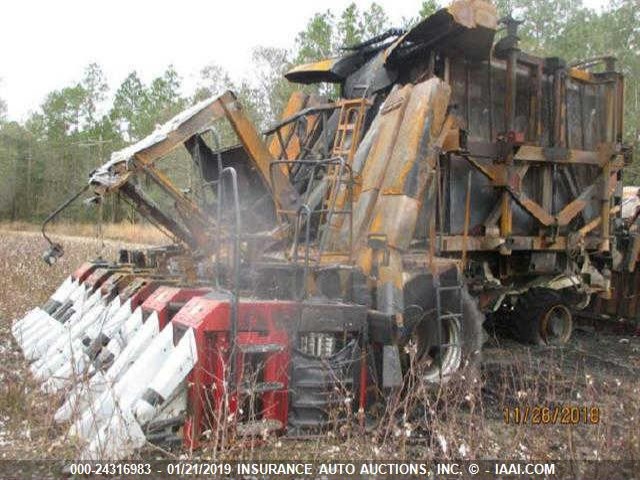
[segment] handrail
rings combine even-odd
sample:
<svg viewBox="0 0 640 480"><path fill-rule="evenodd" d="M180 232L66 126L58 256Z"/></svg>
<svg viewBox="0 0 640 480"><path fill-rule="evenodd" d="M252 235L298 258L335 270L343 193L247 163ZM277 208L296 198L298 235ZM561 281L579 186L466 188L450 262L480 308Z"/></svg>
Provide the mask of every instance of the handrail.
<svg viewBox="0 0 640 480"><path fill-rule="evenodd" d="M277 167L281 165L288 165L295 164L312 166L311 176L304 194L303 204L296 211L296 222L295 235L292 256L297 260L298 237L301 227L299 224L302 217L301 212L306 209L310 211L306 214L307 230L309 230L311 215L316 214L326 214L326 218L325 225L329 225L333 215L340 214L345 214L352 215L352 209L347 210L335 211L336 202L340 192L340 188L343 183L343 177L346 171L349 177L349 183L353 182L353 175L351 167L341 156L318 161L310 160L279 160L271 162L270 167L270 173ZM329 208L324 208L312 209L309 203L309 198L313 189L314 179L319 168L333 165L339 167L329 203ZM350 222L350 239L349 252L351 252L352 232L352 222ZM321 253L324 247L324 239L320 243L319 253ZM309 251L309 239L307 236L305 248Z"/></svg>
<svg viewBox="0 0 640 480"><path fill-rule="evenodd" d="M305 228L305 256L302 283L302 294L298 294L297 290L295 296L299 300L304 300L307 296L307 278L309 267L310 251L309 253L310 233L310 217L312 213L311 208L306 204L302 204L299 209L296 220L294 238L293 253L292 251L294 265L298 263L298 247L300 228L301 227L300 223L303 213L307 218Z"/></svg>
<svg viewBox="0 0 640 480"><path fill-rule="evenodd" d="M236 376L236 344L238 328L238 309L240 282L240 256L241 220L237 173L233 167L226 167L221 170L219 175L218 226L222 226L222 214L223 210L222 206L225 196L225 177L230 177L233 197L234 219L233 252L233 267L234 279L232 289L229 290L231 298L230 307L230 340L231 346L229 372L230 376L230 385L235 384ZM219 255L216 255L216 267L219 263ZM216 276L219 276L219 269L216 268ZM220 244L217 244L218 254ZM219 285L219 278L217 282Z"/></svg>
<svg viewBox="0 0 640 480"><path fill-rule="evenodd" d="M267 130L263 131L263 135L267 136L271 135L275 133L283 127L295 122L300 118L311 114L315 114L320 113L325 111L334 110L341 107L338 103L330 103L328 104L323 104L311 107L308 107L299 111L293 115L282 120Z"/></svg>

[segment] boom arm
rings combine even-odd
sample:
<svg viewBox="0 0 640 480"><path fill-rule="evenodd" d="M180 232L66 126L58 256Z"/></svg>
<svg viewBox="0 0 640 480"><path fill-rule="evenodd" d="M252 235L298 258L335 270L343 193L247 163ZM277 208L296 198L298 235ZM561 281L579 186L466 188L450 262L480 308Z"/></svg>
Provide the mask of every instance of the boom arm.
<svg viewBox="0 0 640 480"><path fill-rule="evenodd" d="M92 173L89 182L99 196L121 190L126 194L126 186L130 178L140 172L147 173L154 182L171 197L193 239L185 243L195 246L205 247L211 243L208 233L213 226L213 218L204 212L188 197L173 184L169 178L156 167L155 163L178 146L186 142L195 135L209 129L215 121L224 118L228 120L251 160L260 172L263 180L270 191L277 207L290 221L295 215L300 202L298 193L293 187L284 173L278 169L269 172L272 156L253 124L244 113L242 108L235 95L228 91L217 97L214 97L199 103L179 114L140 141L124 149L112 154L110 161ZM164 226L176 234L177 238L185 239L185 231L177 232L175 222L162 222Z"/></svg>

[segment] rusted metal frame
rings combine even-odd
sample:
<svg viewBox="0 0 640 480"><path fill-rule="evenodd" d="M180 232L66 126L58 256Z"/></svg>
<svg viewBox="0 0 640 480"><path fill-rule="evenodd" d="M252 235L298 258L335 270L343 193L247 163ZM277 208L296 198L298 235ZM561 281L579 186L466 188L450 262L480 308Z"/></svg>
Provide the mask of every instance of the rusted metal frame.
<svg viewBox="0 0 640 480"><path fill-rule="evenodd" d="M204 224L209 224L213 219L204 214L197 204L178 189L175 186L168 177L153 164L144 162L138 163L137 157L133 159L137 166L137 170L147 174L160 188L171 196L176 202L177 208L183 210L188 214L194 216L196 220Z"/></svg>
<svg viewBox="0 0 640 480"><path fill-rule="evenodd" d="M439 255L442 251L442 240L444 228L444 204L443 206L444 198L444 184L442 176L443 174L443 170L441 164L441 155L436 156L435 169L436 191L437 213L437 219L438 223L437 234L437 254ZM435 227L435 220L434 222L434 229Z"/></svg>
<svg viewBox="0 0 640 480"><path fill-rule="evenodd" d="M467 140L467 147L465 152L469 157L487 159L493 160L497 155L498 150L496 146L495 142L483 141L471 140Z"/></svg>
<svg viewBox="0 0 640 480"><path fill-rule="evenodd" d="M294 138L299 133L296 124L301 120L297 119L295 123L286 125L281 128L277 129L277 134L268 144L268 148L271 154L275 158L296 158L298 153L295 150ZM287 118L297 113L309 105L311 97L302 92L298 91L294 91L290 96L282 112L282 118ZM290 150L294 148L293 152Z"/></svg>
<svg viewBox="0 0 640 480"><path fill-rule="evenodd" d="M574 178L572 177L570 172L566 169L562 169L561 172L565 181L567 187L573 198L574 198L578 197L580 193L579 194L578 188L575 183Z"/></svg>
<svg viewBox="0 0 640 480"><path fill-rule="evenodd" d="M567 102L566 104L567 92L566 72L563 68L556 71L557 82L555 94L555 122L554 126L555 128L556 142L555 146L564 147L568 147L567 114Z"/></svg>
<svg viewBox="0 0 640 480"><path fill-rule="evenodd" d="M466 268L467 254L467 247L469 226L470 222L471 202L471 190L472 172L470 169L467 175L467 187L465 205L465 212L463 230L463 245L461 261L462 267L463 272Z"/></svg>
<svg viewBox="0 0 640 480"><path fill-rule="evenodd" d="M518 62L526 65L530 67L536 67L544 65L544 59L521 50L518 50Z"/></svg>
<svg viewBox="0 0 640 480"><path fill-rule="evenodd" d="M544 146L544 141L542 137L543 127L543 110L542 106L544 93L543 89L544 75L544 60L538 57L529 56L520 51L518 58L520 62L530 67L532 91L531 100L530 125L534 127L529 129L532 133L531 137L537 145Z"/></svg>
<svg viewBox="0 0 640 480"><path fill-rule="evenodd" d="M577 80L583 83L598 83L597 79L588 71L574 67L570 67L567 72L570 78Z"/></svg>
<svg viewBox="0 0 640 480"><path fill-rule="evenodd" d="M213 217L207 215L188 197L176 188L169 178L152 164L141 164L138 168L149 176L149 178L165 192L169 194L175 201L175 207L185 224L189 229L200 246L204 246L208 242L208 238L206 234L207 229L211 228L215 225Z"/></svg>
<svg viewBox="0 0 640 480"><path fill-rule="evenodd" d="M451 84L451 60L449 56L445 56L443 61L444 61L443 81L448 84Z"/></svg>
<svg viewBox="0 0 640 480"><path fill-rule="evenodd" d="M540 223L546 227L553 226L556 224L556 220L554 216L550 214L541 206L523 193L508 187L507 191L516 201L523 208Z"/></svg>
<svg viewBox="0 0 640 480"><path fill-rule="evenodd" d="M196 134L202 131L214 121L227 115L226 104L236 102L235 96L231 92L227 92L205 107L190 118L181 123L179 127L167 134L166 138L137 152L133 156L134 171L144 171L158 186L175 200L177 209L202 246L207 240L205 230L213 225L213 219L208 216L189 198L174 186L171 180L155 166L155 162Z"/></svg>
<svg viewBox="0 0 640 480"><path fill-rule="evenodd" d="M590 201L594 191L597 187L604 175L600 175L594 184L583 190L581 194L571 202L564 206L557 216L557 221L559 226L565 226L574 218L586 208Z"/></svg>
<svg viewBox="0 0 640 480"><path fill-rule="evenodd" d="M487 166L480 164L468 156L463 156L472 165L489 178L496 187L502 187L504 190L503 195L500 200L500 215L503 215L505 211L505 201L504 194L508 195L508 202L512 198L520 204L524 209L544 226L550 226L555 224L555 218L551 215L541 206L532 200L521 191L520 184L529 166L521 166L514 174L507 178L508 171L506 167L497 165ZM500 236L506 239L509 235L504 234L504 225L501 225Z"/></svg>
<svg viewBox="0 0 640 480"><path fill-rule="evenodd" d="M282 128L287 125L296 121L300 118L312 114L316 114L337 109L341 107L338 102L334 103L324 104L306 108L301 110L295 114L282 120L271 127L270 129L263 131L263 135L268 136L274 134L278 130Z"/></svg>
<svg viewBox="0 0 640 480"><path fill-rule="evenodd" d="M579 82L579 93L580 115L580 119L581 141L581 149L586 150L586 128L585 121L586 123L585 102L586 89L584 82Z"/></svg>
<svg viewBox="0 0 640 480"><path fill-rule="evenodd" d="M504 124L508 132L515 132L516 101L517 81L517 67L518 59L517 36L516 41L512 47L507 51L506 68L506 79L504 105ZM511 236L512 232L513 214L511 202L512 197L524 205L531 203L526 199L520 199L506 188L503 188L501 199L500 234L501 238L507 238ZM504 160L505 177L510 177L513 164L513 154L511 151ZM506 246L501 249L501 254L508 255L512 252Z"/></svg>
<svg viewBox="0 0 640 480"><path fill-rule="evenodd" d="M184 122L176 129L168 134L166 138L136 153L135 156L144 163L149 164L162 157L194 135L202 131L208 126L216 120L225 117L225 112L222 107L223 103L235 101L235 98L231 92L226 92L217 99Z"/></svg>
<svg viewBox="0 0 640 480"><path fill-rule="evenodd" d="M514 251L523 250L533 250L562 251L566 250L567 242L567 238L563 236L556 237L554 242L550 243L540 236L510 236L511 243L510 249ZM494 250L503 244L504 239L496 239L495 237L483 236L474 236L469 238L467 247L468 251L481 251ZM443 252L460 252L462 248L463 239L461 235L443 237Z"/></svg>
<svg viewBox="0 0 640 480"><path fill-rule="evenodd" d="M133 209L138 213L157 229L174 243L182 242L183 243L188 243L183 240L166 226L161 223L152 216L148 214L148 212L143 209L138 208L133 202L133 200L129 199L126 195L122 195L122 200Z"/></svg>
<svg viewBox="0 0 640 480"><path fill-rule="evenodd" d="M155 167L155 161L163 157L178 146L182 144L191 137L204 129L214 121L224 116L224 111L221 107L222 102L232 98L232 94L228 92L181 124L179 128L169 133L166 138L146 148L135 153L133 157L133 164L136 170L143 170L166 192L175 200L178 205L191 215L195 216L199 222L206 224L211 221L190 198L175 187L168 177Z"/></svg>
<svg viewBox="0 0 640 480"><path fill-rule="evenodd" d="M321 127L322 122L321 120L323 114L319 114L311 117L311 126L308 130L304 138L300 140L300 150L297 155L296 159L300 159L304 157L304 155L312 150L313 145L310 145L311 140L316 137L317 132ZM322 132L319 133L322 135Z"/></svg>
<svg viewBox="0 0 640 480"><path fill-rule="evenodd" d="M553 175L553 164L546 162L542 164L542 208L547 212L553 214L554 212L553 198L554 194Z"/></svg>
<svg viewBox="0 0 640 480"><path fill-rule="evenodd" d="M567 76L574 80L581 82L585 84L596 85L600 85L608 83L612 80L609 79L603 79L602 77L595 75L591 72L587 70L580 69L573 67L567 68ZM613 72L613 70L610 71Z"/></svg>
<svg viewBox="0 0 640 480"><path fill-rule="evenodd" d="M608 252L610 249L610 217L611 199L609 193L609 181L605 181L611 176L611 162L612 158L610 146L617 140L618 134L617 130L618 116L616 108L619 104L618 89L618 80L607 85L605 94L606 110L606 140L609 145L600 145L599 149L601 154L603 163L602 168L601 211L601 243L599 247L599 251ZM607 63L607 71L613 71L615 67L614 62L610 60Z"/></svg>
<svg viewBox="0 0 640 480"><path fill-rule="evenodd" d="M493 52L493 46L489 59L487 62L488 90L489 96L489 138L490 142L494 142L494 108L493 101L494 103L493 88L493 68L492 64Z"/></svg>
<svg viewBox="0 0 640 480"><path fill-rule="evenodd" d="M590 196L600 183L602 178L607 178L601 176L577 198L567 205L555 216L547 210L532 200L521 191L519 185L523 179L526 173L526 169L522 169L524 166L509 179L506 184L500 181L501 176L498 172L500 168L494 165L490 167L482 165L475 161L470 157L464 156L470 163L482 173L486 175L496 186L503 186L510 195L530 214L544 226L565 226L579 213L588 205ZM494 215L494 211L485 222L485 227L494 223L491 219ZM621 166L619 160L616 166L616 172ZM607 199L610 195L607 186ZM505 171L504 167L500 167Z"/></svg>
<svg viewBox="0 0 640 480"><path fill-rule="evenodd" d="M509 248L513 251L565 251L570 242L569 238L565 236L557 236L551 241L547 238L540 236L526 236L514 235L510 237L510 244ZM470 236L467 241L467 251L492 251L497 249L504 243L505 239L488 236ZM462 235L442 236L442 253L462 252L463 239ZM597 248L599 240L595 238L588 237L584 238L585 247L589 249Z"/></svg>
<svg viewBox="0 0 640 480"><path fill-rule="evenodd" d="M162 225L169 230L185 244L192 248L197 248L199 245L192 233L186 230L172 218L166 214L148 197L141 191L129 182L126 182L120 189L124 197L130 200L134 204L137 211L141 213L144 217L148 219L152 218L156 222Z"/></svg>
<svg viewBox="0 0 640 480"><path fill-rule="evenodd" d="M550 145L553 147L566 147L566 136L567 132L566 117L566 91L565 70L562 68L557 68L553 73L553 116L552 125L550 129ZM555 185L553 180L558 167L554 164L548 164L544 167L543 174L543 194L544 208L553 213L555 208L554 204L555 190Z"/></svg>
<svg viewBox="0 0 640 480"><path fill-rule="evenodd" d="M278 140L280 147L280 153L281 151L279 158L282 159L288 159L287 154L286 147L288 142L285 142L283 138L282 137L281 129L276 130L276 136Z"/></svg>
<svg viewBox="0 0 640 480"><path fill-rule="evenodd" d="M302 118L306 117L300 117L295 121L287 131L286 139L284 142L284 147L281 153L280 158L288 159L288 153L287 149L288 149L293 139L297 134L297 126ZM282 134L282 129L278 129L278 140L281 146L283 141Z"/></svg>
<svg viewBox="0 0 640 480"><path fill-rule="evenodd" d="M617 74L617 111L618 115L617 124L617 129L616 142L621 144L623 140L624 130L624 107L625 87L624 78L622 74Z"/></svg>
<svg viewBox="0 0 640 480"><path fill-rule="evenodd" d="M552 74L553 79L552 83L551 108L551 124L548 129L549 131L549 145L553 147L560 146L559 137L560 139L560 131L559 133L561 122L559 121L560 115L561 90L560 73L561 69L556 69Z"/></svg>
<svg viewBox="0 0 640 480"><path fill-rule="evenodd" d="M312 168L311 176L306 189L303 201L296 213L296 220L294 228L294 235L292 247L292 256L294 263L297 263L298 257L298 246L302 215L305 214L307 219L306 225L305 248L305 262L307 262L309 257L310 226L310 222L312 211L308 205L308 201L312 188L313 180L315 177L319 166L319 162L307 160L300 160L295 163L310 165ZM274 161L270 167L270 171L272 171L277 167L292 163L292 161Z"/></svg>
<svg viewBox="0 0 640 480"><path fill-rule="evenodd" d="M506 182L502 173L505 170L499 166L495 165L484 165L476 161L473 156L467 155L460 155L464 158L475 168L481 173L487 177L491 182L495 183L499 183L503 186Z"/></svg>
<svg viewBox="0 0 640 480"><path fill-rule="evenodd" d="M444 208L443 210L444 181L442 177L441 158L442 149L448 135L451 131L456 129L457 121L453 115L449 114L445 119L440 134L434 143L433 147L441 153L435 156L435 160L434 169L436 185L436 194L437 212L432 210L430 216L430 227L429 265L432 265L435 252L435 245L431 245L432 239L436 241L436 236L438 237L437 241L438 245L438 254L440 251L440 241L444 227ZM437 213L439 228L436 229L436 213Z"/></svg>
<svg viewBox="0 0 640 480"><path fill-rule="evenodd" d="M562 102L563 121L564 143L564 147L570 150L573 146L571 140L569 118L569 79L564 74Z"/></svg>
<svg viewBox="0 0 640 480"><path fill-rule="evenodd" d="M278 169L275 168L285 164L293 164L308 165L312 166L312 175L307 187L301 208L305 206L308 208L307 201L313 188L312 189L313 180L319 167L329 165L336 165L341 166L339 172L339 176L336 181L341 184L345 169L348 173L349 181L349 185L352 185L353 174L350 165L344 162L344 158L332 158L325 160L318 161L310 160L280 160L271 162L270 173ZM344 214L352 216L352 209L335 211L335 195L330 208L322 208L313 210L308 217L310 219L311 214L328 214L329 217L335 214ZM300 219L300 208L296 213L296 224ZM291 214L292 212L283 211L283 213ZM352 232L350 232L350 238L352 238ZM336 193L339 190L335 189ZM348 257L351 258L351 253ZM352 223L351 228L352 231Z"/></svg>
<svg viewBox="0 0 640 480"><path fill-rule="evenodd" d="M282 170L274 171L270 168L273 158L254 126L242 111L238 102L232 97L233 101L221 103L221 107L244 148L252 159L273 195L278 213L285 211L290 213L284 215L291 222L295 221L295 213L300 203L299 194L293 187Z"/></svg>
<svg viewBox="0 0 640 480"><path fill-rule="evenodd" d="M525 162L538 162L548 164L558 164L565 165L569 164L602 166L603 162L598 153L594 151L574 149L550 148L541 147L530 145L522 145L514 156L514 161Z"/></svg>
<svg viewBox="0 0 640 480"><path fill-rule="evenodd" d="M303 159L311 151L314 145L310 145L311 140L316 137L317 132L319 131L318 138L322 138L326 134L321 130L325 127L322 124L322 120L324 113L320 114L312 115L310 123L308 127L304 138L299 138L299 150L294 158L291 159L287 158L287 160L296 160ZM286 171L290 178L294 178L297 173L298 173L300 165L298 164L290 164L286 166L282 166L283 170Z"/></svg>
<svg viewBox="0 0 640 480"><path fill-rule="evenodd" d="M598 216L592 220L578 230L581 237L585 236L595 229L600 226L602 220L602 216ZM621 206L616 206L611 209L610 215L615 215L621 211Z"/></svg>
<svg viewBox="0 0 640 480"><path fill-rule="evenodd" d="M489 166L481 165L470 157L464 156L469 162L472 165L491 180L495 187L502 187L504 191L499 203L501 217L505 212L505 202L510 202L511 198L518 202L524 209L543 225L548 226L555 224L554 219L545 209L521 192L519 185L514 185L514 180L519 184L522 180L528 166L520 167L519 173L517 172L508 178L508 172L506 167L495 165ZM500 235L506 239L510 234L505 234L505 225L501 223ZM508 205L508 212L512 211ZM508 197L505 201L505 193Z"/></svg>
<svg viewBox="0 0 640 480"><path fill-rule="evenodd" d="M601 173L591 186L587 188L575 199L564 207L557 216L558 225L565 226L576 216L583 211L590 202L591 198L604 181L606 188L606 194L609 199L615 190L617 179L617 174L618 168L614 165L608 177L605 176L605 172ZM602 214L598 223L600 224L602 220ZM612 209L610 209L609 214L611 213Z"/></svg>
<svg viewBox="0 0 640 480"><path fill-rule="evenodd" d="M506 66L506 78L504 106L504 123L507 131L514 132L515 128L516 104L518 55L519 50L515 47L510 49L507 53Z"/></svg>
<svg viewBox="0 0 640 480"><path fill-rule="evenodd" d="M465 67L465 112L466 128L469 129L471 122L471 109L470 94L471 74L469 62L467 59L464 63Z"/></svg>
<svg viewBox="0 0 640 480"><path fill-rule="evenodd" d="M617 101L618 99L617 109L618 117L616 143L616 150L620 152L623 141L624 131L624 105L625 89L624 76L621 74L617 74ZM623 168L617 171L617 179L620 184L623 180ZM614 202L617 206L622 204L622 199L620 195L619 197L614 197ZM621 161L625 162L624 154Z"/></svg>
<svg viewBox="0 0 640 480"><path fill-rule="evenodd" d="M290 160L304 160L309 152L311 152L313 148L311 141L315 138L322 138L327 135L321 130L324 128L322 119L325 114L324 113L313 116L311 125L303 139L299 139L300 148L295 158ZM288 171L289 178L295 178L303 164L297 162L293 164L283 165L282 168Z"/></svg>
<svg viewBox="0 0 640 480"><path fill-rule="evenodd" d="M601 199L600 197L601 205L601 240L600 251L609 251L610 247L610 242L609 238L610 234L610 198L608 194L608 182L604 180L609 178L611 170L611 166L609 162L606 162L602 169L601 180Z"/></svg>
<svg viewBox="0 0 640 480"><path fill-rule="evenodd" d="M496 226L500 216L500 204L499 202L494 205L494 207L483 223L485 230Z"/></svg>
<svg viewBox="0 0 640 480"><path fill-rule="evenodd" d="M321 133L323 152L322 152L324 157L328 157L330 154L330 149L327 128L328 123L327 112L323 111L321 114Z"/></svg>
<svg viewBox="0 0 640 480"><path fill-rule="evenodd" d="M541 145L541 135L542 125L541 121L542 99L542 63L536 64L538 65L530 66L529 70L530 74L530 90L531 88L528 130L528 139L533 139L536 144Z"/></svg>

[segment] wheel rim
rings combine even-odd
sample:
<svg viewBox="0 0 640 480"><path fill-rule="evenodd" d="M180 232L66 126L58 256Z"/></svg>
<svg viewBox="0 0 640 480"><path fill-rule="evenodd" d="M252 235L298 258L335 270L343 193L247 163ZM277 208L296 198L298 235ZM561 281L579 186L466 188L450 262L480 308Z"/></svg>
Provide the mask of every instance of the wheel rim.
<svg viewBox="0 0 640 480"><path fill-rule="evenodd" d="M565 305L557 304L548 309L542 318L540 328L540 332L543 340L548 344L564 344L569 340L572 330L572 316L571 312Z"/></svg>
<svg viewBox="0 0 640 480"><path fill-rule="evenodd" d="M417 345L417 363L422 380L431 383L439 383L445 381L460 368L462 361L461 334L460 320L456 319L442 319L441 341L443 346L438 346L436 324L436 319L432 317L428 319L423 317L415 332L415 338Z"/></svg>

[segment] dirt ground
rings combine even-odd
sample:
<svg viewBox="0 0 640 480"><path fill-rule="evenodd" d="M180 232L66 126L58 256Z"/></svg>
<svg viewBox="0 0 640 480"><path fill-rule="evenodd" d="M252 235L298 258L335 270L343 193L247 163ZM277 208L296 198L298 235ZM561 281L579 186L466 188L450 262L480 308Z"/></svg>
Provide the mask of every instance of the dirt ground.
<svg viewBox="0 0 640 480"><path fill-rule="evenodd" d="M549 348L523 346L505 337L491 336L485 347L479 378L457 378L440 391L418 388L415 392L410 413L400 405L387 419L363 436L356 426L309 441L273 438L251 446L237 445L222 453L205 450L197 454L205 457L306 459L363 458L444 459L448 458L503 459L640 459L640 338L577 329L569 346ZM52 417L61 398L43 395L30 377L27 366L10 334L11 323L33 307L42 304L59 283L75 268L99 250L106 256L114 255L119 244L107 241L103 249L92 239L63 237L66 254L56 266L49 267L39 258L46 245L37 233L0 231L0 459L73 458L77 447L65 436L66 427L53 424ZM517 407L528 418L515 425L512 417ZM157 450L150 448L141 455L157 455ZM505 408L509 412L510 423L505 423Z"/></svg>

